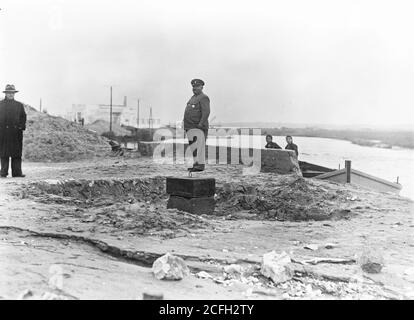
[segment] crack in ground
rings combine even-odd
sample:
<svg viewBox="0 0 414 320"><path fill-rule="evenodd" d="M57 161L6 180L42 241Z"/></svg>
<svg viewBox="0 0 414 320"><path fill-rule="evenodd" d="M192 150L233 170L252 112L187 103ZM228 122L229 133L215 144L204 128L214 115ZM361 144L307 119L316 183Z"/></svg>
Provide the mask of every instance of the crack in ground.
<svg viewBox="0 0 414 320"><path fill-rule="evenodd" d="M162 256L163 254L145 251L134 251L120 248L109 244L104 241L76 235L47 232L41 232L14 226L0 226L0 229L5 230L10 230L29 233L32 237L50 238L60 240L70 240L86 244L108 255L124 262L131 263L143 267L150 268L155 260ZM211 258L203 259L197 256L178 254L173 254L187 261L191 261L206 262L206 261L215 262L223 264L236 263L242 263L257 264L256 261L245 259L239 259L237 260L231 259L231 261L223 259ZM203 270L202 268L189 266L189 268L196 271Z"/></svg>
<svg viewBox="0 0 414 320"><path fill-rule="evenodd" d="M142 251L136 251L121 249L115 246L109 244L101 240L94 239L82 236L66 234L55 233L49 232L41 232L19 227L13 226L0 226L0 229L5 230L10 230L20 232L25 232L34 237L46 238L50 238L60 240L70 240L83 243L88 245L112 257L126 261L144 267L150 267L157 258L161 256L161 254L153 253Z"/></svg>

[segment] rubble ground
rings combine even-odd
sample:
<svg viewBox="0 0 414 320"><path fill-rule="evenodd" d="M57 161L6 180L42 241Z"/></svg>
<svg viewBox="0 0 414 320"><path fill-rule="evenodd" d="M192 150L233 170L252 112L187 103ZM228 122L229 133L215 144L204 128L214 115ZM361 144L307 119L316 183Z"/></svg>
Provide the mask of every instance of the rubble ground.
<svg viewBox="0 0 414 320"><path fill-rule="evenodd" d="M24 134L23 145L23 158L30 161L46 162L69 161L83 159L90 159L94 157L101 157L110 153L111 149L107 139L94 132L87 129L79 124L66 120L60 117L52 116L46 113L39 112L26 104L25 109L27 116L26 130Z"/></svg>
<svg viewBox="0 0 414 320"><path fill-rule="evenodd" d="M185 176L185 166L155 164L148 158L132 159L102 158L94 161L81 161L65 163L24 163L26 178L19 180L9 178L0 181L0 248L3 258L0 263L0 298L75 299L116 298L141 299L143 293L162 293L165 298L179 298L214 299L219 298L262 299L414 299L413 201L392 194L378 193L354 186L301 178L294 175L259 174L245 177L241 166L209 165L203 176L214 176L217 180L216 211L212 216L200 216L166 208L165 176ZM179 281L165 281L156 279L151 272L151 263L168 252L183 258L190 268L190 275ZM273 251L287 254L291 273L286 281L276 284L260 272L263 255ZM382 259L379 273L370 273L359 265L361 254L370 250ZM52 285L50 269L53 265L62 268L63 289Z"/></svg>

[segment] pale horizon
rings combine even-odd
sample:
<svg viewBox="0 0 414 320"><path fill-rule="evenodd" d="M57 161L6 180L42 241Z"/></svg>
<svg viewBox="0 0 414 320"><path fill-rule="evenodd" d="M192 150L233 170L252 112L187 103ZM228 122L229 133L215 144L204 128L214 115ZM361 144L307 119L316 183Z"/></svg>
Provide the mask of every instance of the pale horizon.
<svg viewBox="0 0 414 320"><path fill-rule="evenodd" d="M201 3L190 1L84 1L44 0L33 2L8 0L1 3L0 20L0 71L0 87L13 83L19 91L16 99L37 108L41 97L44 107L52 114L63 115L74 104L109 104L109 86L114 85L114 104L121 104L125 95L130 105L135 105L139 97L143 116L147 116L151 106L155 118L160 118L163 123L181 121L186 102L192 94L190 83L191 78L202 78L206 83L205 92L210 96L213 122L268 122L315 125L408 128L414 125L413 97L414 53L412 6L409 1L311 1L256 1L252 3L236 1L212 1Z"/></svg>

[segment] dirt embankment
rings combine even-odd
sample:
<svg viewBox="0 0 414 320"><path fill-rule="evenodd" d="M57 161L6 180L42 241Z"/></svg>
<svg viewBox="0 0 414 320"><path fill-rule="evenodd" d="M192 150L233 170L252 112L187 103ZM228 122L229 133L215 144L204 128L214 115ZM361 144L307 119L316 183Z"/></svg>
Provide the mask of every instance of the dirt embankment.
<svg viewBox="0 0 414 320"><path fill-rule="evenodd" d="M309 180L293 175L281 176L277 179L270 179L259 184L239 182L241 183L224 183L222 187L218 188L218 194L217 199L218 213L227 215L240 216L241 211L247 212L242 218L254 219L290 221L325 220L347 219L352 215L351 211L347 209L351 196L349 192L340 189L336 190L329 190L320 185L316 184Z"/></svg>
<svg viewBox="0 0 414 320"><path fill-rule="evenodd" d="M102 156L109 153L111 149L106 138L102 137L96 133L90 131L80 125L58 117L39 112L26 104L25 109L27 116L27 120L26 131L24 132L23 151L23 158L30 161L47 162L54 162L78 160L92 158L96 156Z"/></svg>
<svg viewBox="0 0 414 320"><path fill-rule="evenodd" d="M68 180L64 181L50 180L33 183L23 189L20 197L34 197L36 201L48 204L55 204L64 205L59 212L62 218L68 218L72 221L87 226L91 232L125 232L136 235L154 235L164 238L170 238L189 233L194 229L207 227L209 224L204 218L176 210L166 210L165 181L160 176L155 178L112 180Z"/></svg>
<svg viewBox="0 0 414 320"><path fill-rule="evenodd" d="M349 219L353 213L348 209L352 197L349 192L339 189L327 189L304 178L293 175L279 177L260 184L250 183L244 181L218 183L216 190L216 206L215 215L231 219L273 220L290 221L326 220ZM24 193L35 196L36 200L46 203L56 203L72 205L81 208L89 208L129 204L140 202L152 204L160 212L167 214L171 211L164 208L168 197L165 191L165 177L152 177L143 179L87 180L54 180L33 183ZM117 210L113 206L111 210Z"/></svg>

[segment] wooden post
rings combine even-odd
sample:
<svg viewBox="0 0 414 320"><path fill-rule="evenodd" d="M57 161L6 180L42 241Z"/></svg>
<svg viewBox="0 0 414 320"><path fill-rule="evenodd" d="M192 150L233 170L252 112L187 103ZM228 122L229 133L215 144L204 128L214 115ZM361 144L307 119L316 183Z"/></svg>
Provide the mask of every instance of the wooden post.
<svg viewBox="0 0 414 320"><path fill-rule="evenodd" d="M110 124L109 131L112 132L112 85L110 88Z"/></svg>
<svg viewBox="0 0 414 320"><path fill-rule="evenodd" d="M152 129L153 129L152 116L152 107L150 107L150 111L149 122L150 135L151 139L153 138Z"/></svg>
<svg viewBox="0 0 414 320"><path fill-rule="evenodd" d="M346 182L349 183L351 182L351 162L350 160L346 160L345 162L346 174Z"/></svg>
<svg viewBox="0 0 414 320"><path fill-rule="evenodd" d="M140 121L139 116L140 116L139 113L140 109L139 111L140 107L140 101L138 98L137 103L137 128L139 128L139 119Z"/></svg>

